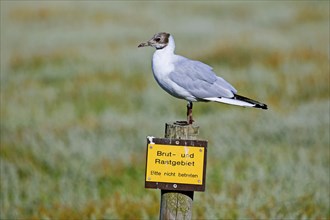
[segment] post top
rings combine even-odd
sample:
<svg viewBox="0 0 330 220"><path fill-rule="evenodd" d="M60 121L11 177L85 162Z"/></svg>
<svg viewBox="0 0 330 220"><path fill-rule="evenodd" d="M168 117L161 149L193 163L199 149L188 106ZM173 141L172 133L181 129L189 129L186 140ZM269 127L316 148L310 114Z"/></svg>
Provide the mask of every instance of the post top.
<svg viewBox="0 0 330 220"><path fill-rule="evenodd" d="M199 134L199 126L194 124L183 123L179 122L171 122L165 124L165 138L169 138L186 139L193 139L193 140L197 139L197 138Z"/></svg>

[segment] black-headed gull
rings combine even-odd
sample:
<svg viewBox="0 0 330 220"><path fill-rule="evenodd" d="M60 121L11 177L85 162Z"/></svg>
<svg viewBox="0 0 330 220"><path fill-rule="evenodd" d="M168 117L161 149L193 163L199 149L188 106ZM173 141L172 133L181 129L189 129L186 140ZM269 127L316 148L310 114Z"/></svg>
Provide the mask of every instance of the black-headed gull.
<svg viewBox="0 0 330 220"><path fill-rule="evenodd" d="M163 32L156 34L148 41L137 46L140 47L152 46L156 49L152 59L152 68L154 77L161 88L176 98L184 99L188 101L187 110L187 124L193 124L192 113L193 102L201 101L204 102L213 101L240 106L267 109L267 105L237 94L237 90L230 84L222 78L218 76L213 72L213 68L199 61L191 60L182 56L174 54L175 47L175 43L172 35L168 33Z"/></svg>

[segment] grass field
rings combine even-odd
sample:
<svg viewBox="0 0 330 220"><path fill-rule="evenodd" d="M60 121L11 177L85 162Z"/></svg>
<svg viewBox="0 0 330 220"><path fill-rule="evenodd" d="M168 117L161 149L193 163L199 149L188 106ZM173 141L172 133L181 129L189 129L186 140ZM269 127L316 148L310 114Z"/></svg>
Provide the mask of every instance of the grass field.
<svg viewBox="0 0 330 220"><path fill-rule="evenodd" d="M157 32L166 31L174 35L179 54L208 63L216 72L235 86L240 94L268 103L268 111L210 103L194 104L195 121L200 125L200 138L209 140L206 192L195 193L193 219L330 219L330 162L329 135L330 131L329 28L329 1L264 1L231 2L227 1L159 2L139 1L1 1L1 78L0 219L157 219L159 214L160 190L144 189L146 135L164 136L164 122L184 120L186 102L169 96L160 89L153 78L150 65L153 48L137 49L138 44L149 39Z"/></svg>

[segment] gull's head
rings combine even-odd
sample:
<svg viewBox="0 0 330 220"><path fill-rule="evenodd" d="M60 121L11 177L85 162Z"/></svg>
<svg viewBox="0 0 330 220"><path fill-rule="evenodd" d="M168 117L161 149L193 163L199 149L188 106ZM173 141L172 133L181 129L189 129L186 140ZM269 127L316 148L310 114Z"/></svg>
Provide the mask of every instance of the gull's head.
<svg viewBox="0 0 330 220"><path fill-rule="evenodd" d="M170 34L168 33L162 32L154 35L149 41L139 44L138 47L142 47L151 46L157 49L162 49L166 47L169 43Z"/></svg>

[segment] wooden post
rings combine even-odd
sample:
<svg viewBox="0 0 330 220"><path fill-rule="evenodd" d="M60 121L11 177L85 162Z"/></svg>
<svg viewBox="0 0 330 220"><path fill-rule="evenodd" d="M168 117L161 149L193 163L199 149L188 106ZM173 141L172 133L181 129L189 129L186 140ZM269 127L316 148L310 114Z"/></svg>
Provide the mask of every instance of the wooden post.
<svg viewBox="0 0 330 220"><path fill-rule="evenodd" d="M161 195L160 216L160 220L179 219L192 219L192 206L194 191L179 191L161 190ZM175 122L177 123L166 123L165 128L165 138L188 139L192 140L196 140L199 133L199 126L185 124Z"/></svg>

